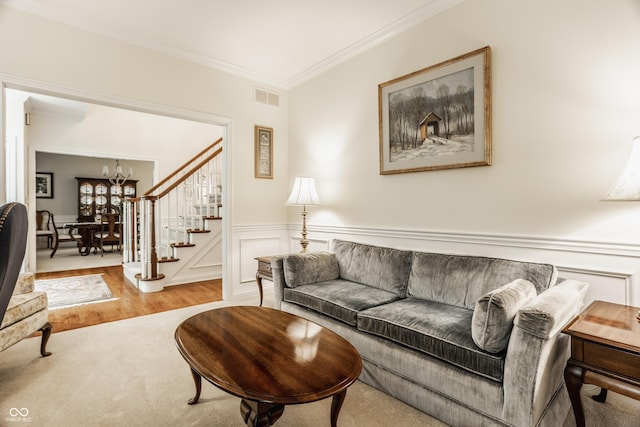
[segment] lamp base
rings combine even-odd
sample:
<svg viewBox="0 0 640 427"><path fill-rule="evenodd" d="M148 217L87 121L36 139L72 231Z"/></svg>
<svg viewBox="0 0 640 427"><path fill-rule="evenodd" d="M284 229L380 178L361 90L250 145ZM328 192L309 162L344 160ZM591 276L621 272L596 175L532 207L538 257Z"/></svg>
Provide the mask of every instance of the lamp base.
<svg viewBox="0 0 640 427"><path fill-rule="evenodd" d="M306 205L303 205L302 218L303 218L302 237L300 243L303 249L299 252L301 253L306 253L309 242L307 239L306 219L307 213L306 209Z"/></svg>

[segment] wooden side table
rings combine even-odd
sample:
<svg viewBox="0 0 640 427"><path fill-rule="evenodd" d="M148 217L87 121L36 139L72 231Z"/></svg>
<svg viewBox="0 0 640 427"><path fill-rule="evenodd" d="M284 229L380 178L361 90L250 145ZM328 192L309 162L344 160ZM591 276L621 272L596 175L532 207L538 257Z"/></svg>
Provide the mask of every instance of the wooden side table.
<svg viewBox="0 0 640 427"><path fill-rule="evenodd" d="M262 306L263 300L263 291L262 280L265 279L273 281L273 279L270 260L271 260L271 256L264 256L255 258L258 262L258 268L256 274L256 280L259 292L260 298L260 306Z"/></svg>
<svg viewBox="0 0 640 427"><path fill-rule="evenodd" d="M639 308L600 301L594 301L577 317L564 328L563 332L571 336L571 356L567 363L564 373L565 381L572 405L577 427L585 426L584 414L580 394L583 383L592 384L602 387L602 392L593 399L604 402L608 389L640 401L640 321L636 318Z"/></svg>

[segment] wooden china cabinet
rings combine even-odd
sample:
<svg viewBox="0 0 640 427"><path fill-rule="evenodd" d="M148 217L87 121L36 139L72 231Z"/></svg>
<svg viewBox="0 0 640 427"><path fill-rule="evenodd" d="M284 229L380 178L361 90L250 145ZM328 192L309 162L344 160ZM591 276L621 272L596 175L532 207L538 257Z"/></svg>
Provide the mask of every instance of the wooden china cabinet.
<svg viewBox="0 0 640 427"><path fill-rule="evenodd" d="M88 178L76 177L78 184L78 222L93 221L98 221L103 213L121 213L122 204L125 197L136 197L136 192L137 180L128 180L121 186L111 184L108 179Z"/></svg>

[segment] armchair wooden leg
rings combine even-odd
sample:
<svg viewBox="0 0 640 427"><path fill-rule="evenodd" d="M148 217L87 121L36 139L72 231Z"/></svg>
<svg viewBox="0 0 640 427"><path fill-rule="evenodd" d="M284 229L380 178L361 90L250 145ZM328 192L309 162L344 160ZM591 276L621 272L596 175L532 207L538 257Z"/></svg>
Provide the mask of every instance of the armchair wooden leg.
<svg viewBox="0 0 640 427"><path fill-rule="evenodd" d="M42 332L42 338L40 351L43 358L51 355L51 353L46 351L46 346L49 338L52 332L52 325L48 322L40 329Z"/></svg>

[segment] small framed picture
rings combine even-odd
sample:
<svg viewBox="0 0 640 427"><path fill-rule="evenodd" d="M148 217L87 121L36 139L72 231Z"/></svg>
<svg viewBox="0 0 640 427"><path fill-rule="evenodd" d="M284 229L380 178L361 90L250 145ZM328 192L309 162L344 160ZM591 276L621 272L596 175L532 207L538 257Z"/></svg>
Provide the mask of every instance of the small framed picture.
<svg viewBox="0 0 640 427"><path fill-rule="evenodd" d="M255 178L262 178L273 179L273 129L268 127L255 125Z"/></svg>
<svg viewBox="0 0 640 427"><path fill-rule="evenodd" d="M53 192L54 188L53 183L53 173L43 172L36 172L35 184L36 198L53 198Z"/></svg>

